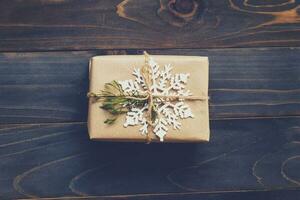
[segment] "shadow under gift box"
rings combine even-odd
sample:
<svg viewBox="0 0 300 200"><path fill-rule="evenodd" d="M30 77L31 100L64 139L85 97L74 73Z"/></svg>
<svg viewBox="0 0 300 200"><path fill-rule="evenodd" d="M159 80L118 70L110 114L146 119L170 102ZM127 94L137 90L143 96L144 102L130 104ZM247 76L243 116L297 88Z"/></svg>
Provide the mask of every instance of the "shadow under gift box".
<svg viewBox="0 0 300 200"><path fill-rule="evenodd" d="M104 85L113 81L135 79L132 73L135 68L142 68L145 62L145 55L115 55L111 56L96 56L90 59L90 83L90 92L98 93L102 90L104 90ZM101 101L94 101L90 98L89 102L88 121L88 127L90 139L94 140L111 141L121 141L142 142L146 142L146 135L141 134L139 125L124 127L126 113L119 116L114 124L105 124L104 122L107 118L111 118L111 114L100 108L102 104ZM173 75L177 73L190 73L185 89L190 91L193 96L208 96L208 84L209 66L207 57L191 56L159 55L150 55L157 62L161 70L166 64L171 64L172 69L171 72ZM168 131L164 138L164 142L202 142L209 141L210 130L209 129L209 114L208 100L199 100L195 101L187 100L183 101L191 108L194 118L179 119L182 128L175 130L172 126L168 126ZM153 133L150 134L153 142L159 141L159 138Z"/></svg>

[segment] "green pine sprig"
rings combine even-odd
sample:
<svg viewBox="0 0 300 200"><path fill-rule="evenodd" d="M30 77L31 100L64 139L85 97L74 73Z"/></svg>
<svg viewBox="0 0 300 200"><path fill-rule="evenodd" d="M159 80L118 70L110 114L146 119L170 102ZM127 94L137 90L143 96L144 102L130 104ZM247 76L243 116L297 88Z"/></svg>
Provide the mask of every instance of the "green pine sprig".
<svg viewBox="0 0 300 200"><path fill-rule="evenodd" d="M143 107L147 103L147 99L139 100L141 99L132 99L128 98L128 94L124 94L120 84L116 81L112 81L111 83L106 83L104 88L98 96L97 94L96 100L101 99L103 100L102 105L99 107L109 112L112 116L112 118L108 118L103 122L107 124L112 124L116 121L118 116L120 115L128 112L132 106L139 107ZM130 96L137 97L141 96L138 94L130 94Z"/></svg>

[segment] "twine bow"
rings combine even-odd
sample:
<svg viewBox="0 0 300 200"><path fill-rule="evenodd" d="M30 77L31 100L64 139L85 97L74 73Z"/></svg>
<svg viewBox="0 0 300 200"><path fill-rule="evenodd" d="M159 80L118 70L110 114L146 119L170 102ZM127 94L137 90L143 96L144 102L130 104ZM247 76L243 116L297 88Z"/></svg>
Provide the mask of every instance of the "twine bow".
<svg viewBox="0 0 300 200"><path fill-rule="evenodd" d="M158 98L159 99L165 101L176 101L181 100L200 101L207 100L210 98L207 96L185 96L165 95L161 95L153 94L151 90L152 82L151 71L151 67L149 63L149 54L145 51L144 50L145 61L143 66L141 70L141 73L145 83L145 90L146 91L141 94L135 95L131 94L119 95L108 95L98 94L91 92L90 92L86 95L90 98L95 98L98 100L109 97L121 97L125 99L135 100L140 101L147 101L147 107L148 105L147 111L146 118L145 116L148 126L148 133L146 138L147 144L151 143L152 138L150 134L153 134L153 129L154 125L153 116L154 113L157 113L154 104L154 99Z"/></svg>

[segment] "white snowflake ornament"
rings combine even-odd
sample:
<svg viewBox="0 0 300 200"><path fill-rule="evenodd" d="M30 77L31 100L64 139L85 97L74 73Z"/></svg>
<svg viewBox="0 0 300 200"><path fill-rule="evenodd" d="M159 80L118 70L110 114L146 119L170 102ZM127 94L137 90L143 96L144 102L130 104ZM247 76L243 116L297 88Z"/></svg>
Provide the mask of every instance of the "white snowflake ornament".
<svg viewBox="0 0 300 200"><path fill-rule="evenodd" d="M168 126L170 126L174 129L178 130L181 128L181 124L179 120L194 117L191 108L185 102L183 97L191 96L192 94L190 91L185 89L190 74L186 73L172 74L172 66L169 64L165 65L162 69L156 61L150 56L148 62L151 85L148 90L145 78L142 74L142 68L135 68L132 73L135 78L134 80L130 79L131 80L118 81L125 94L133 94L131 93L144 94L151 92L153 99L153 106L155 109L157 117L153 124L149 124L147 120L147 113L149 110L147 103L141 108L134 104L127 113L124 125L124 127L140 125L141 126L139 130L143 135L149 134L148 127L153 126L152 132L163 142L164 138L168 131ZM175 101L170 101L173 97L177 97Z"/></svg>
<svg viewBox="0 0 300 200"><path fill-rule="evenodd" d="M137 108L132 108L131 111L127 112L126 121L124 124L124 127L137 125L144 120L143 116L143 112L145 109L145 107L141 109Z"/></svg>
<svg viewBox="0 0 300 200"><path fill-rule="evenodd" d="M163 143L164 137L167 133L168 129L167 127L168 123L167 122L164 118L159 118L161 119L157 119L155 123L155 127L153 131L160 139L161 143L162 141Z"/></svg>

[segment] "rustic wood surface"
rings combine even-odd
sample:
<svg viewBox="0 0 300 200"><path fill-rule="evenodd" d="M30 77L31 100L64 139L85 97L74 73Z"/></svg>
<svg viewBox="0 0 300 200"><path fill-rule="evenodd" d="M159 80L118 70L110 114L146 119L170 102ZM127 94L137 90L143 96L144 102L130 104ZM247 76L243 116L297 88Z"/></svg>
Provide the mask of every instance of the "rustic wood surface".
<svg viewBox="0 0 300 200"><path fill-rule="evenodd" d="M211 119L265 117L298 116L300 112L299 108L300 104L300 48L262 49L190 50L186 49L174 50L150 50L149 53L158 54L170 54L197 55L210 56L210 80L209 84L210 108ZM109 51L33 53L10 53L0 54L0 86L1 90L0 97L0 123L20 123L77 122L86 121L87 105L86 95L88 88L88 61L91 56L110 54L137 54L141 51Z"/></svg>
<svg viewBox="0 0 300 200"><path fill-rule="evenodd" d="M25 0L0 0L0 199L69 199L192 200L196 199L219 200L290 200L298 200L300 195L300 0ZM209 93L210 97L211 139L210 143L194 144L157 144L94 142L89 140L86 126L88 79L88 61L93 55L122 54L141 54L145 48L150 54L165 54L209 56L210 64Z"/></svg>
<svg viewBox="0 0 300 200"><path fill-rule="evenodd" d="M211 121L211 142L202 144L153 144L149 145L133 143L115 143L93 142L88 139L86 127L86 123L61 123L39 124L5 125L0 129L0 186L1 197L16 198L25 198L75 196L92 196L123 197L127 196L138 199L142 197L155 199L159 197L178 198L191 195L202 196L217 196L223 193L230 197L230 195L242 195L236 193L299 189L300 142L299 138L300 128L300 117L291 117L276 119L243 119L215 120Z"/></svg>
<svg viewBox="0 0 300 200"><path fill-rule="evenodd" d="M294 0L88 0L84 1L79 0L3 0L0 3L0 50L10 51L27 50L59 50L104 48L108 49L123 48L190 48L233 47L276 46L300 46L300 0Z"/></svg>
<svg viewBox="0 0 300 200"><path fill-rule="evenodd" d="M0 97L0 178L0 197L7 198L68 197L72 198L83 196L90 198L113 199L123 198L134 199L185 199L204 198L208 199L255 198L295 196L300 195L297 189L300 185L299 167L300 150L299 146L300 120L299 113L300 93L299 48L257 48L259 49L169 50L149 50L153 54L209 55L210 59L210 83L211 141L205 144L135 144L94 142L89 141L86 126L87 100L85 96L88 88L88 59L94 55L119 54L140 54L138 50L124 51L54 52L42 53L4 53L0 55L1 88Z"/></svg>

